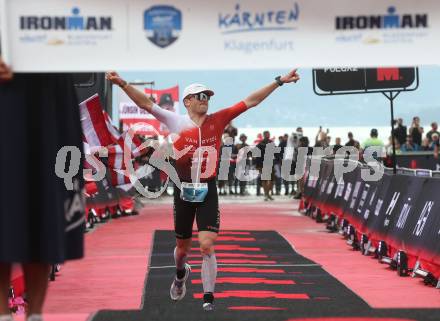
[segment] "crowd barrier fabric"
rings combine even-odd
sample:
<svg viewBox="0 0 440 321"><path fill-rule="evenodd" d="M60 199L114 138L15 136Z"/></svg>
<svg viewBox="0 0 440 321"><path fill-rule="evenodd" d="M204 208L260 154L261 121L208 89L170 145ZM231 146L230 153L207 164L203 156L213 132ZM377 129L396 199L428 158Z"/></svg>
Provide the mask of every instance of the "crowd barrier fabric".
<svg viewBox="0 0 440 321"><path fill-rule="evenodd" d="M440 193L440 179L435 177L398 174L394 175L386 171L378 181L367 181L362 178L362 171L368 171L369 167L359 163L353 171L344 174L338 182L335 172L335 162L342 160L323 158L322 159L308 160L307 165L305 188L304 192L305 200L326 213L333 214L350 222L358 233L365 234L374 245L383 240L387 243L391 255L401 250L407 253L412 263L418 260L431 266L436 266L434 273L440 277L440 258ZM321 161L319 175L310 171L312 164Z"/></svg>

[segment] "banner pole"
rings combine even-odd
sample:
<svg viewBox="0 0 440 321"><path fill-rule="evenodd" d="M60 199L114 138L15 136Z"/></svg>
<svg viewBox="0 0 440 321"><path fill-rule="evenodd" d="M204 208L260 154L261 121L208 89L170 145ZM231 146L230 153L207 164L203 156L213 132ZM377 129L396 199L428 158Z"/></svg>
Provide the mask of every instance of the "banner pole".
<svg viewBox="0 0 440 321"><path fill-rule="evenodd" d="M392 148L392 158L393 170L393 174L395 174L397 173L396 168L396 150L395 146L394 127L394 110L393 101L396 96L393 96L393 92L391 90L389 100L390 100L391 118L391 128Z"/></svg>

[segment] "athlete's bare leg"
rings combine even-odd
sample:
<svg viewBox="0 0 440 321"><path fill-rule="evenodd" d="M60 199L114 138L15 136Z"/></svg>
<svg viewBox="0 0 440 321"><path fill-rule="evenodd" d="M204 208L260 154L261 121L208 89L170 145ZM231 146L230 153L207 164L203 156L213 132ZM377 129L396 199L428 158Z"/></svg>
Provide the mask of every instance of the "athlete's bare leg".
<svg viewBox="0 0 440 321"><path fill-rule="evenodd" d="M184 270L184 265L185 265L188 254L190 252L192 239L190 238L188 239L176 239L176 246L174 254L175 261L177 273L179 273L179 270ZM178 275L178 279L179 278L183 277L181 276Z"/></svg>

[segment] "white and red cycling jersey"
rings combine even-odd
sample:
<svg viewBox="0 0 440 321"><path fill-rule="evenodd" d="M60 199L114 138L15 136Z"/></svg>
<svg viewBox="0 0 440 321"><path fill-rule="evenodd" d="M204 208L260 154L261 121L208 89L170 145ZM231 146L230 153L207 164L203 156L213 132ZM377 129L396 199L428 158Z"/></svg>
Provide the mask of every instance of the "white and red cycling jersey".
<svg viewBox="0 0 440 321"><path fill-rule="evenodd" d="M151 113L154 117L167 126L171 134L177 134L173 141L176 158L176 170L181 181L193 182L201 182L209 180L216 176L216 170L211 171L212 166L216 168L221 146L224 129L228 123L243 112L247 110L246 104L242 101L232 106L208 115L200 127L192 121L189 115L179 115L173 112L166 110L155 104L152 109ZM202 150L208 149L212 151L213 147L215 150L215 158L211 152ZM195 177L191 175L192 169L197 169ZM208 172L205 171L208 167Z"/></svg>

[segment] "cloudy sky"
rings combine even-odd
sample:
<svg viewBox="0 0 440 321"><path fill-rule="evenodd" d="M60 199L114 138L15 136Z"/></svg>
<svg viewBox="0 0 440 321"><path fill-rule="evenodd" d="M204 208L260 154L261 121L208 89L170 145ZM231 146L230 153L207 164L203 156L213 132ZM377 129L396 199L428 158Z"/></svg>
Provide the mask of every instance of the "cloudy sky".
<svg viewBox="0 0 440 321"><path fill-rule="evenodd" d="M389 101L381 94L342 95L329 97L318 96L313 92L312 69L300 69L301 80L295 85L285 85L277 90L262 104L237 118L234 123L239 127L285 127L308 126L388 126L390 118L390 112ZM193 82L203 83L212 88L216 94L211 101L210 106L211 112L230 105L244 98L253 91L271 82L276 75L283 74L287 70L252 70L240 71L189 71L167 72L140 72L120 73L129 81L139 80L156 82L156 89L161 89L179 85L181 94L184 87ZM404 119L405 123L409 124L414 115L419 115L423 124L427 125L433 120L440 121L440 66L420 67L420 84L418 89L413 92L402 93L395 99L395 115Z"/></svg>

